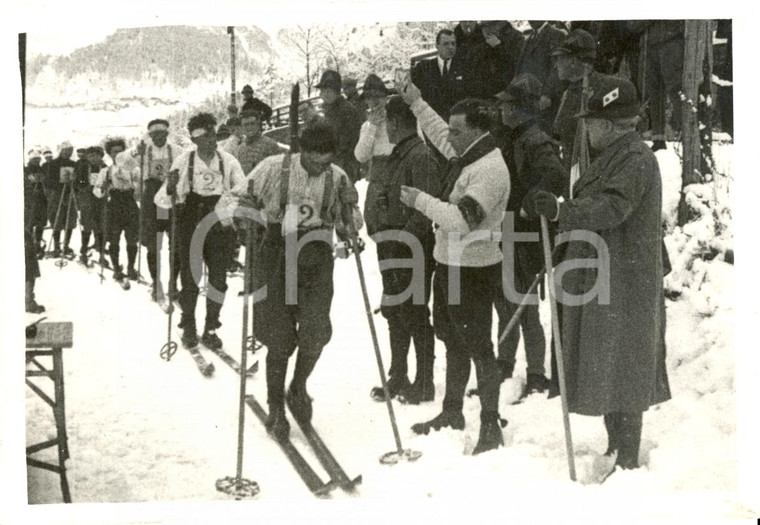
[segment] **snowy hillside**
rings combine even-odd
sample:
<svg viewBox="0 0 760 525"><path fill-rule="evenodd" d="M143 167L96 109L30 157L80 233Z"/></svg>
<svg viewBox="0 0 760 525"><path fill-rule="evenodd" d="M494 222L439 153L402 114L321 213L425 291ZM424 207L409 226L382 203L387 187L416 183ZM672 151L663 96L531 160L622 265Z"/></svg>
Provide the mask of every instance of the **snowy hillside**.
<svg viewBox="0 0 760 525"><path fill-rule="evenodd" d="M503 519L514 516L608 519L612 511L635 521L644 518L750 518L760 510L745 508L736 497L737 435L733 326L734 271L725 254L734 251L729 202L732 144L716 146L717 163L727 176L713 184L691 188L689 194L701 218L681 230L673 225L680 182L679 163L672 146L657 155L663 170L668 246L675 271L667 279L667 327L668 363L673 399L645 413L639 471L618 473L602 486L597 483L605 468L606 433L601 419L571 415L578 483L568 480L560 401L535 395L513 406L525 378L508 379L501 388L500 413L510 421L504 432L506 447L473 458L470 454L477 437L479 406L477 398L465 399L466 431L446 430L426 436L413 436L409 426L437 414L444 391L445 351L438 340L436 350L436 401L415 407L394 404L404 446L424 453L417 463L380 466L378 456L395 448L385 404L373 402L368 393L379 381L353 259L335 262L334 334L308 384L314 403L314 424L350 476L364 475L356 497L334 491L332 499L343 502L314 506L312 497L250 410L246 411L244 477L256 480L262 488L256 502L204 507L149 507L133 509L138 516L160 516L178 523L211 521L220 509L249 519L283 512L302 517L350 511L379 522L419 518L423 524L456 501L474 513L503 501ZM188 353L181 348L169 363L157 355L166 338L166 316L149 300L147 287L137 285L125 293L110 278L101 285L95 271L71 263L61 270L45 260L37 289L38 300L48 308L48 319L73 321L75 348L65 351L67 416L71 457L67 463L73 501L79 503L228 501L228 497L214 490L216 479L235 474L238 377L214 355L201 349L218 370L212 378L202 378ZM239 359L241 325L240 278L231 278L219 333L228 352ZM26 390L26 438L29 443L49 438L53 427L48 407ZM61 502L56 475L30 467L27 471L29 503ZM372 242L362 256L373 300L378 300L382 291ZM257 355L263 369L246 384L249 391L265 405L264 355ZM389 356L386 324L380 315L375 317L387 367ZM295 427L291 436L325 480L325 476ZM542 322L548 335L550 318L547 304L542 305ZM516 371L524 376L525 362L520 349ZM197 318L202 319L205 302L199 299ZM442 524L456 514L437 517Z"/></svg>

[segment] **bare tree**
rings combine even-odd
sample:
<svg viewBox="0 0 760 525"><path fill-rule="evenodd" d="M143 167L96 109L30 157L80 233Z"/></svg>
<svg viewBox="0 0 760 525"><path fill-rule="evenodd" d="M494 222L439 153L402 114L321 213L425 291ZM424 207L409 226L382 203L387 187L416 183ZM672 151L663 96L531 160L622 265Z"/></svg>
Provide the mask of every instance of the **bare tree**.
<svg viewBox="0 0 760 525"><path fill-rule="evenodd" d="M309 26L305 27L298 25L293 28L283 28L278 33L278 39L291 48L304 63L305 71L305 79L307 90L307 97L311 97L311 92L318 73L314 66L318 64L320 52L319 46L318 29L314 26Z"/></svg>

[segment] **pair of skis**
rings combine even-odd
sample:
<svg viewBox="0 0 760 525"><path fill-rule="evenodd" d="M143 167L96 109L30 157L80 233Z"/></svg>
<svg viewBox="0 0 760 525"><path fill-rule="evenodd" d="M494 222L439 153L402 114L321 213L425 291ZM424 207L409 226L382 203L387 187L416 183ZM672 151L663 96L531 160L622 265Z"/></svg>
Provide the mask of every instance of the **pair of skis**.
<svg viewBox="0 0 760 525"><path fill-rule="evenodd" d="M319 435L310 423L303 423L294 418L298 424L306 440L323 468L330 477L330 481L324 482L295 446L290 439L282 440L272 438L278 445L290 463L307 487L316 497L327 497L337 486L348 493L354 493L358 484L362 481L361 474L353 479L348 476ZM249 394L246 398L246 404L250 407L261 423L265 424L268 414L254 396Z"/></svg>

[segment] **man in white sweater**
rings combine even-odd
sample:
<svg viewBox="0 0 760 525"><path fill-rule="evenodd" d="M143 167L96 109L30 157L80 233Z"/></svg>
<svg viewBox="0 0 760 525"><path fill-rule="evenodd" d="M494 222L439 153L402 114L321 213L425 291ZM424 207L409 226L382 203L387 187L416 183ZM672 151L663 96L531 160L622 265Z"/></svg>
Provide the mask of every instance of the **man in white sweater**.
<svg viewBox="0 0 760 525"><path fill-rule="evenodd" d="M447 361L446 388L442 412L432 420L414 425L412 430L420 435L445 427L464 429L463 399L470 372L470 359L475 364L481 407L481 422L479 439L472 453L477 454L497 448L504 443L500 425L507 424L498 415L499 381L491 338L493 302L500 283L502 254L499 246L502 222L510 190L508 169L490 133L490 116L480 101L465 99L452 107L448 126L421 98L419 89L410 82L403 87L402 95L413 111L424 133L449 162L446 170L445 187L440 199L410 187L402 186L401 201L421 212L437 225L434 257L437 263L434 280L434 323L436 334L445 344Z"/></svg>

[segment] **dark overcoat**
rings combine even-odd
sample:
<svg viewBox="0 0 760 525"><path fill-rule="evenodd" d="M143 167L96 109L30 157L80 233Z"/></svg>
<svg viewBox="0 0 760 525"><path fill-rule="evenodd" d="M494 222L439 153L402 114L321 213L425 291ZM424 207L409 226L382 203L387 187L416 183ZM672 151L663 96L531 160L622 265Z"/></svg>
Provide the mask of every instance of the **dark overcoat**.
<svg viewBox="0 0 760 525"><path fill-rule="evenodd" d="M634 131L621 137L602 151L573 188L575 198L560 207L559 231L588 230L600 235L609 254L609 304L601 304L598 297L580 306L567 305L567 297L563 298L562 338L569 407L572 412L587 415L601 415L613 412L638 412L670 398L665 362L664 330L665 322L661 241L662 188L659 167L655 156ZM563 292L579 295L592 290L600 273L594 268L579 268L560 275ZM568 243L564 262L601 257L594 246L581 240Z"/></svg>

